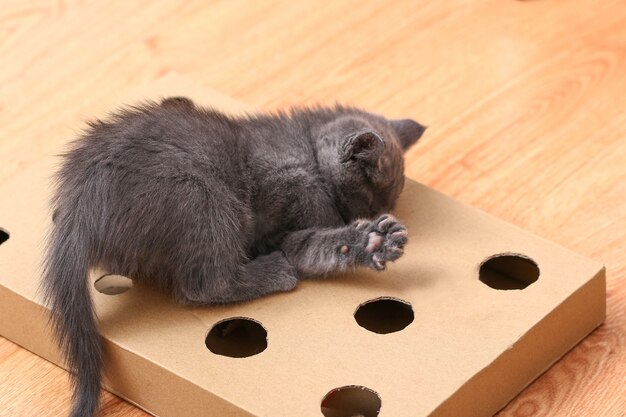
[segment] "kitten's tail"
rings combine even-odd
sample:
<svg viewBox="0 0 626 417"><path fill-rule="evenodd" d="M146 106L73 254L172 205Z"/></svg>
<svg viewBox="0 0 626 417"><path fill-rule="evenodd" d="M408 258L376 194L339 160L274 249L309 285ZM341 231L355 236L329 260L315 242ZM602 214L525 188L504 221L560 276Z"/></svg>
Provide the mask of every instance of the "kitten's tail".
<svg viewBox="0 0 626 417"><path fill-rule="evenodd" d="M65 356L69 369L75 373L72 382L74 390L71 417L92 417L97 411L99 399L101 372L103 357L101 340L97 327L88 285L89 257L89 240L86 236L86 225L77 211L69 210L55 217L48 244L43 276L42 289L46 300L51 309L51 317L56 338Z"/></svg>

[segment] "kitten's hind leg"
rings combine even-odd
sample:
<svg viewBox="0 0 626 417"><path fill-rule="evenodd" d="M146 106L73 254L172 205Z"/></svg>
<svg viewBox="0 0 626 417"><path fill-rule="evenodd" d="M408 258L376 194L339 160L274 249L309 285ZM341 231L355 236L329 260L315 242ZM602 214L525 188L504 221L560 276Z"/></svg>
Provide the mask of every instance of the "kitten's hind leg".
<svg viewBox="0 0 626 417"><path fill-rule="evenodd" d="M182 301L189 304L209 304L237 302L251 300L270 293L288 291L294 288L298 282L295 269L291 265L281 251L277 251L258 257L240 265L233 274L233 269L228 270L215 265L206 265L211 269L206 269L207 272L196 276L188 277L187 283L182 289Z"/></svg>
<svg viewBox="0 0 626 417"><path fill-rule="evenodd" d="M343 271L351 267L366 266L376 270L384 270L388 261L394 261L402 256L404 247L408 239L407 229L391 215L385 214L374 220L360 220L350 225L338 228L310 229L295 232L286 236L281 246L288 259L301 277L324 275L333 272Z"/></svg>
<svg viewBox="0 0 626 417"><path fill-rule="evenodd" d="M157 266L162 265L162 269L167 271L164 278L157 280L163 282L161 286L170 290L177 301L188 304L202 304L225 303L250 300L272 292L291 290L297 283L295 271L282 252L278 251L250 260L247 255L248 241L252 239L252 218L249 208L234 196L230 188L214 180L202 188L191 182L175 184L179 198L166 199L168 205L160 204L157 209L167 214L167 218L175 219L175 227L165 228L169 233L156 236L146 236L145 241L159 241L159 248L167 247L164 258L155 258L158 263L152 270L158 270Z"/></svg>
<svg viewBox="0 0 626 417"><path fill-rule="evenodd" d="M282 251L273 251L275 252L260 256L243 265L242 272L239 276L240 288L247 288L249 295L253 298L273 292L289 291L295 287L298 281L295 268L290 263Z"/></svg>

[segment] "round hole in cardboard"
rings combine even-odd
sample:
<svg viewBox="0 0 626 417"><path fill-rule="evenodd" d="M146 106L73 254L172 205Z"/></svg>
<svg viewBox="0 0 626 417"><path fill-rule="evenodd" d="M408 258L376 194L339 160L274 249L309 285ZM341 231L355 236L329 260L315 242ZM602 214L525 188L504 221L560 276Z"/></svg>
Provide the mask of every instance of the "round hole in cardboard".
<svg viewBox="0 0 626 417"><path fill-rule="evenodd" d="M540 275L540 270L536 262L529 257L521 254L513 253L505 253L492 256L487 259L480 265L479 274L479 280L489 287L500 290L506 290L523 289L537 281Z"/></svg>
<svg viewBox="0 0 626 417"><path fill-rule="evenodd" d="M380 297L361 304L357 309L354 316L358 324L362 327L375 333L382 334L397 332L404 329L414 321L414 313L412 307L408 302L392 297Z"/></svg>
<svg viewBox="0 0 626 417"><path fill-rule="evenodd" d="M243 358L256 355L264 351L268 347L267 332L261 323L253 319L242 317L234 317L217 322L211 329L206 337L205 342L206 347L212 352L219 355L236 358Z"/></svg>
<svg viewBox="0 0 626 417"><path fill-rule="evenodd" d="M125 292L131 289L133 284L132 280L124 276L111 274L108 274L101 277L95 281L94 286L98 292L108 295L117 295Z"/></svg>
<svg viewBox="0 0 626 417"><path fill-rule="evenodd" d="M361 386L352 385L333 389L326 394L322 400L321 405L321 412L326 417L378 417L382 404L380 396L374 391L368 388Z"/></svg>
<svg viewBox="0 0 626 417"><path fill-rule="evenodd" d="M9 234L5 229L1 228L0 229L0 244L1 244L5 242L9 239L10 235Z"/></svg>

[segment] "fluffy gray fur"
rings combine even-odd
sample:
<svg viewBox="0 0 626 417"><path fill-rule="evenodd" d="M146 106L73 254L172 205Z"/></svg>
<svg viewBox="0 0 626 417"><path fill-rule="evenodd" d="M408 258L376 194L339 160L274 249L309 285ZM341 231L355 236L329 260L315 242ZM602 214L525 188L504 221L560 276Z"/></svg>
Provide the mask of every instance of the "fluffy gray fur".
<svg viewBox="0 0 626 417"><path fill-rule="evenodd" d="M42 287L51 309L56 335L70 367L75 373L73 417L90 417L97 413L103 353L89 291L88 272L93 266L151 284L172 295L180 303L196 305L245 301L274 292L292 290L299 280L362 266L383 270L386 262L400 258L408 236L405 227L389 214L403 186L403 152L421 136L425 128L412 120L391 120L351 107L296 109L286 113L232 117L213 110L200 108L187 98L174 98L121 110L106 121L91 122L87 131L72 144L57 175L57 188L53 200L53 224L48 242Z"/></svg>

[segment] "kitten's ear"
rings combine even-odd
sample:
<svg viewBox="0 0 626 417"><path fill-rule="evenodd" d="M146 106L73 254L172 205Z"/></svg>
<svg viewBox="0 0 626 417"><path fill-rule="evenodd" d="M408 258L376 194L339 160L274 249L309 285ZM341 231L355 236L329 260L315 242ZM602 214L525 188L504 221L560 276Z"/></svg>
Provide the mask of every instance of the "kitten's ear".
<svg viewBox="0 0 626 417"><path fill-rule="evenodd" d="M400 141L402 148L405 150L415 143L423 134L426 129L426 126L424 126L411 119L403 119L399 120L391 120L390 123L392 127L395 131Z"/></svg>
<svg viewBox="0 0 626 417"><path fill-rule="evenodd" d="M340 159L342 163L352 159L356 160L373 163L377 161L380 156L383 152L385 145L383 139L375 132L368 130L364 130L355 133L347 137L344 141L341 151Z"/></svg>

